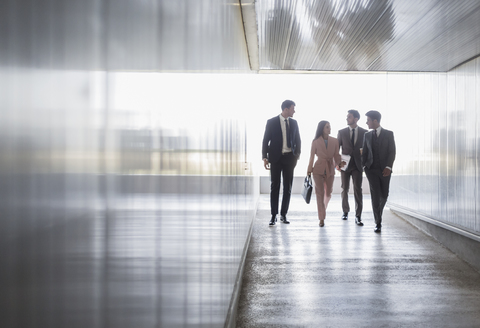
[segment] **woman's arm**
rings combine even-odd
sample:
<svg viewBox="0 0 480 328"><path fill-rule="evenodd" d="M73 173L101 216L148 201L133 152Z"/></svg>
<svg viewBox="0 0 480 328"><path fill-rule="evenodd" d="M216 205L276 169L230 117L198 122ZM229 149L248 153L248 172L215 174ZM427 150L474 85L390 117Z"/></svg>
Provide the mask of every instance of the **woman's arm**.
<svg viewBox="0 0 480 328"><path fill-rule="evenodd" d="M313 164L315 153L316 155L316 150L315 141L312 141L310 156L309 163L307 171L307 174L310 175L313 171Z"/></svg>

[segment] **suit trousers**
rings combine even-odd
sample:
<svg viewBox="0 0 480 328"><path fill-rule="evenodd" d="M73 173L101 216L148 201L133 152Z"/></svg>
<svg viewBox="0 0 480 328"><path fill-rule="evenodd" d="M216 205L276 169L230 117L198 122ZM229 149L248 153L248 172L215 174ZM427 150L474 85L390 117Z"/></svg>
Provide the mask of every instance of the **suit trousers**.
<svg viewBox="0 0 480 328"><path fill-rule="evenodd" d="M353 184L354 195L355 205L355 216L361 217L362 212L363 208L363 202L362 185L363 179L362 172L355 168L351 169L347 169L346 171L341 171L341 186L342 190L341 194L342 202L342 208L344 213L349 213L350 209L348 198L348 194L350 185L350 177L352 178Z"/></svg>
<svg viewBox="0 0 480 328"><path fill-rule="evenodd" d="M389 187L391 176L383 177L383 170L375 168L370 168L372 169L365 168L365 172L370 185L370 192L371 198L372 208L374 215L376 225L381 226L383 210L387 201L389 193Z"/></svg>
<svg viewBox="0 0 480 328"><path fill-rule="evenodd" d="M291 194L294 173L294 169L297 163L297 158L291 153L287 153L282 155L279 161L271 164L271 189L270 198L271 212L272 216L278 214L279 193L280 189L281 177L283 177L283 194L281 210L280 215L286 216L288 211Z"/></svg>
<svg viewBox="0 0 480 328"><path fill-rule="evenodd" d="M325 220L326 216L326 211L327 207L332 195L334 179L334 175L327 177L326 174L321 175L313 173L313 177L315 185L315 189L317 204L318 217L320 221Z"/></svg>

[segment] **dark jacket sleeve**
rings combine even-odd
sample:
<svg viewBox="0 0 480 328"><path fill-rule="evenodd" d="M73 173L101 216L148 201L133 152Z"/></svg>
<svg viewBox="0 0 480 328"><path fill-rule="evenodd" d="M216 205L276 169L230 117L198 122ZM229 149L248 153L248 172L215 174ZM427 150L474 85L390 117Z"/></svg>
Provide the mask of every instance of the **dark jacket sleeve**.
<svg viewBox="0 0 480 328"><path fill-rule="evenodd" d="M394 135L392 131L389 131L388 137L389 135L388 142L388 154L386 160L386 166L387 166L393 169L393 165L396 155L396 147L394 139Z"/></svg>
<svg viewBox="0 0 480 328"><path fill-rule="evenodd" d="M301 139L300 137L298 124L297 122L296 137L296 145L295 154L297 157L298 158L300 156L301 152Z"/></svg>
<svg viewBox="0 0 480 328"><path fill-rule="evenodd" d="M362 153L361 162L363 168L364 166L365 168L368 157L369 151L366 139L367 139L367 133L368 133L367 131L364 135L363 140Z"/></svg>
<svg viewBox="0 0 480 328"><path fill-rule="evenodd" d="M338 130L337 137L338 142L339 146L339 148L342 148L342 152L343 154L342 141L341 134L341 130Z"/></svg>
<svg viewBox="0 0 480 328"><path fill-rule="evenodd" d="M268 120L266 124L265 131L262 144L262 160L266 158L268 159L269 145L269 144L271 140L271 127L270 120Z"/></svg>

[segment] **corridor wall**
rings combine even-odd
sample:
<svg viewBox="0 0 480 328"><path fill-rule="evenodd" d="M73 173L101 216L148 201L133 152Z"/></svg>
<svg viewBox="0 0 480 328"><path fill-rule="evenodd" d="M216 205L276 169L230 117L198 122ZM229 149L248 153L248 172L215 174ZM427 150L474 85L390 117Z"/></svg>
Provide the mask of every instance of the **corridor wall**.
<svg viewBox="0 0 480 328"><path fill-rule="evenodd" d="M0 245L0 318L3 327L223 327L232 308L258 196L258 182L248 165L245 120L237 115L238 105L215 102L216 92L200 95L173 78L177 72L248 72L249 66L239 7L221 0L197 1L118 1L88 0L76 1L2 1L0 39ZM204 90L210 90L208 82L200 79ZM158 80L148 79L154 70ZM127 72L142 72L141 77ZM125 80L132 82L125 90Z"/></svg>
<svg viewBox="0 0 480 328"><path fill-rule="evenodd" d="M480 135L480 60L476 58L447 73L412 73L402 74L388 73L388 112L399 118L392 126L397 143L397 158L392 179L388 206L396 213L434 238L480 271L480 201L480 195L478 191L480 184L479 159Z"/></svg>
<svg viewBox="0 0 480 328"><path fill-rule="evenodd" d="M397 155L389 200L390 205L400 211L406 212L477 239L480 234L480 195L478 191L480 184L479 170L480 124L480 60L477 58L447 73L388 73L388 113L398 118L390 127L394 132L397 144Z"/></svg>

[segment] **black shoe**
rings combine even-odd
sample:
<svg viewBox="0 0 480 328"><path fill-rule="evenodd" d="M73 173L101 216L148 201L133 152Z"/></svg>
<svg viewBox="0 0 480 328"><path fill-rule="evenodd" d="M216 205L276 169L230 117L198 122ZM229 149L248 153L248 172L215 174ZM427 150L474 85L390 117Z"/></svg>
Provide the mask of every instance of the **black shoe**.
<svg viewBox="0 0 480 328"><path fill-rule="evenodd" d="M270 227L271 226L275 225L276 220L277 222L276 215L272 215L272 217L269 223Z"/></svg>
<svg viewBox="0 0 480 328"><path fill-rule="evenodd" d="M362 226L364 225L359 216L356 216L355 218L355 222L358 226Z"/></svg>
<svg viewBox="0 0 480 328"><path fill-rule="evenodd" d="M374 232L379 233L381 232L381 225L376 225L375 230L374 228Z"/></svg>
<svg viewBox="0 0 480 328"><path fill-rule="evenodd" d="M287 220L286 216L281 215L281 221L286 224L290 224L291 223Z"/></svg>
<svg viewBox="0 0 480 328"><path fill-rule="evenodd" d="M347 220L348 218L348 212L344 212L342 218L342 220Z"/></svg>

